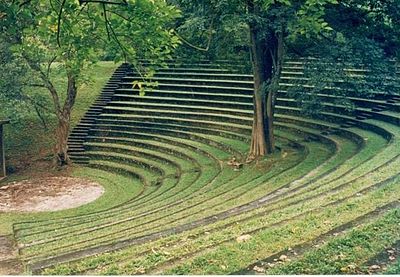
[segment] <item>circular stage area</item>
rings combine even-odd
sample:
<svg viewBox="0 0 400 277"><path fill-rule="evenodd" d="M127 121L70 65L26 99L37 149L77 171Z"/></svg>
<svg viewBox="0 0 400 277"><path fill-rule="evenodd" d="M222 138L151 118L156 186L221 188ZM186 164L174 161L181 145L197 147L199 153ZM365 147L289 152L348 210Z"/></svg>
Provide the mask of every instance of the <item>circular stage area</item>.
<svg viewBox="0 0 400 277"><path fill-rule="evenodd" d="M34 212L55 211L77 207L92 202L101 196L104 192L104 188L97 183L85 179L68 177L47 177L27 180L17 182L13 182L0 188L0 212Z"/></svg>

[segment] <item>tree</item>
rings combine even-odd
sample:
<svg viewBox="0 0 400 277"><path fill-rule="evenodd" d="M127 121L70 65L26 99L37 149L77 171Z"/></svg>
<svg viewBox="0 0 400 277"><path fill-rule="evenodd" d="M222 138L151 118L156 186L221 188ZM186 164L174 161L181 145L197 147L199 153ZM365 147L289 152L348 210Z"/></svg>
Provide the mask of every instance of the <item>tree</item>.
<svg viewBox="0 0 400 277"><path fill-rule="evenodd" d="M80 85L88 79L82 74L86 68L96 63L101 50L106 48L115 50L117 60L134 61L138 58L155 59L168 58L178 42L169 26L170 22L179 15L178 11L161 0L114 1L68 0L53 1L47 0L10 1L6 0L0 0L1 19L0 26L2 32L1 39L9 45L14 57L24 63L30 70L30 83L22 85L29 86L42 87L46 89L51 97L55 114L58 121L56 130L55 159L58 165L67 165L70 161L67 152L67 140L69 135L71 114ZM55 84L54 79L55 73L63 73L66 77L66 90L63 94Z"/></svg>
<svg viewBox="0 0 400 277"><path fill-rule="evenodd" d="M208 21L212 18L221 24L237 24L246 23L248 27L249 41L254 78L254 114L249 161L273 152L275 148L275 143L273 134L274 110L283 60L289 55L315 55L321 59L325 55L329 55L331 61L319 63L324 69L324 73L330 66L342 66L337 76L337 80L346 76L343 66L347 66L350 58L364 56L356 62L361 66L377 65L379 60L382 69L386 66L381 49L385 49L386 53L398 53L393 46L399 43L398 31L395 26L399 21L399 1L343 0L239 0L231 1L221 0L195 1L190 4L185 0L175 1L184 11L184 15L193 15L197 5L208 13L203 15ZM304 108L312 108L310 94L304 93L304 87L299 84L297 98ZM324 87L324 82L332 82L332 78L320 78L315 90ZM358 23L357 33L348 24L358 20L361 13L363 22ZM348 58L345 63L340 60L345 52ZM378 29L384 30L383 35L377 36ZM307 51L298 51L299 45ZM190 22L191 16L184 23ZM308 67L315 68L315 64Z"/></svg>
<svg viewBox="0 0 400 277"><path fill-rule="evenodd" d="M275 148L275 142L273 133L274 107L283 60L285 56L285 41L297 34L315 34L327 29L328 25L323 18L325 6L329 4L336 4L337 0L304 0L300 1L282 0L247 0L225 1L210 0L206 3L215 11L213 16L218 17L222 20L230 15L236 15L237 22L245 22L248 26L250 41L249 43L254 77L254 114L249 159L252 160L273 152ZM180 1L182 7L187 1ZM200 5L205 5L205 1L201 1Z"/></svg>

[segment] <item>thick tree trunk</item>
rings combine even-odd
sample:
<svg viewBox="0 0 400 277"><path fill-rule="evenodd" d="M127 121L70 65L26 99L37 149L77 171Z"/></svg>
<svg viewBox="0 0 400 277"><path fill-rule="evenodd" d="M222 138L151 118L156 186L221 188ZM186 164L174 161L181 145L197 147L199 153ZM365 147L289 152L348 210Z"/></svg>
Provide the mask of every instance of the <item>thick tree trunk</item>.
<svg viewBox="0 0 400 277"><path fill-rule="evenodd" d="M277 92L279 87L279 81L282 67L283 57L283 34L284 30L283 26L271 26L260 24L260 18L269 16L262 13L259 5L252 0L247 1L249 14L255 18L249 22L251 51L254 79L254 112L252 134L251 145L249 153L248 160L253 160L271 153L275 151L274 126L274 112ZM270 17L269 21L274 21Z"/></svg>
<svg viewBox="0 0 400 277"><path fill-rule="evenodd" d="M274 94L269 88L270 87L273 75L273 62L271 53L271 49L275 46L271 39L270 34L264 34L265 30L261 30L256 26L250 24L250 29L252 57L254 80L254 90L255 90L253 98L254 106L254 110L252 134L251 145L249 153L249 159L252 160L264 156L273 152L275 148L275 145L273 133L273 116Z"/></svg>

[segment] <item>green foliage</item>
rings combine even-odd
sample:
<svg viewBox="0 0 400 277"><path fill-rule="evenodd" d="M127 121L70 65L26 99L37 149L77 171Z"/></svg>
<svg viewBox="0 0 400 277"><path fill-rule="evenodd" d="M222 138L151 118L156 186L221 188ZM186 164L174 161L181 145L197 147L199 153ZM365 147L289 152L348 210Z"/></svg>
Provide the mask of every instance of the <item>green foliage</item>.
<svg viewBox="0 0 400 277"><path fill-rule="evenodd" d="M307 37L299 38L290 45L291 49L307 49L296 54L307 56L313 56L318 58L305 60L304 71L307 84L313 88L304 88L305 80L298 80L296 85L290 89L289 94L297 100L299 105L306 113L318 113L321 109L320 103L317 99L317 94L323 91L328 91L335 98L333 103L344 105L349 111L354 108L351 101L343 96L350 96L364 98L372 98L378 93L392 94L396 95L400 94L399 80L396 74L396 63L391 59L398 49L397 45L392 50L382 43L382 37L376 35L378 25L384 27L390 14L381 15L380 22L373 11L365 13L366 6L369 1L347 1L328 8L325 13L325 17L329 24L330 32L320 33L323 35L311 41ZM398 32L393 27L391 32ZM387 33L382 36L391 37ZM396 15L398 21L400 16Z"/></svg>
<svg viewBox="0 0 400 277"><path fill-rule="evenodd" d="M250 63L250 55L249 24L256 24L259 29L265 30L265 36L268 32L277 33L283 33L285 41L290 42L296 41L299 37L316 38L320 37L322 32L330 32L331 28L325 20L326 6L338 4L336 0L313 0L293 1L287 0L275 1L265 0L245 1L241 0L231 1L218 0L196 1L175 0L171 2L183 10L183 16L177 23L177 30L185 38L190 37L191 44L204 46L209 39L210 45L208 50L201 53L186 43L182 43L187 48L180 48L180 52L190 56L194 55L213 60L226 59ZM255 7L255 11L251 11L251 6Z"/></svg>
<svg viewBox="0 0 400 277"><path fill-rule="evenodd" d="M1 108L0 117L10 118L13 123L21 122L26 115L36 113L42 121L43 124L46 125L45 120L48 110L46 107L49 101L43 95L39 94L34 90L26 90L24 85L32 81L29 74L27 74L28 68L21 60L12 53L11 49L11 45L0 35L0 65L2 69L0 72L0 103L2 103Z"/></svg>
<svg viewBox="0 0 400 277"><path fill-rule="evenodd" d="M13 44L12 50L31 62L41 65L44 73L51 61L57 61L57 68L70 73L80 79L82 70L97 61L101 50L108 48L116 52L115 60L127 59L134 60L138 58L155 59L169 58L173 50L179 43L172 33L172 29L168 28L168 23L179 15L179 11L162 1L134 1L127 5L102 5L94 3L80 5L78 1L61 1L54 3L42 0L32 0L22 7L16 3L1 2L1 10L6 10L7 12L1 26Z"/></svg>
<svg viewBox="0 0 400 277"><path fill-rule="evenodd" d="M70 122L71 111L80 87L88 82L89 77L82 73L94 65L105 50L110 49L115 52L115 60L135 61L141 58L156 60L170 59L173 50L179 43L170 25L171 21L179 16L179 11L161 0L154 1L148 0L126 1L119 4L111 4L107 2L66 0L58 1L41 0L13 1L0 0L0 10L6 12L0 14L1 41L7 45L7 50L24 68L29 68L29 72L23 75L29 78L28 82L18 82L17 86L26 88L33 87L44 87L50 94L53 106L50 110L57 116L60 130L68 130L57 132L56 156L60 165L68 163L66 139ZM61 91L55 85L55 76L66 76L67 88ZM29 90L15 89L22 98L30 98ZM48 106L42 97L36 99L42 107ZM45 120L36 106L36 111L46 126ZM3 95L7 92L1 91Z"/></svg>

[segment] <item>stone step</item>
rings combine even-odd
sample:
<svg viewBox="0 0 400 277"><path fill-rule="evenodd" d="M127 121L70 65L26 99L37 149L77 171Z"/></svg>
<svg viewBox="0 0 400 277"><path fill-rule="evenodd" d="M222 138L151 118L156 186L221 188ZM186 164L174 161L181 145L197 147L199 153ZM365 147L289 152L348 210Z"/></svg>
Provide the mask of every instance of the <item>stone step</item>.
<svg viewBox="0 0 400 277"><path fill-rule="evenodd" d="M97 117L98 114L95 115L87 114L82 118L84 119L81 119L86 121L84 122L92 122L92 121L94 122Z"/></svg>
<svg viewBox="0 0 400 277"><path fill-rule="evenodd" d="M366 119L369 119L373 117L373 115L369 113L361 112L357 115L363 117Z"/></svg>
<svg viewBox="0 0 400 277"><path fill-rule="evenodd" d="M373 107L371 110L375 112L381 112L385 110L382 108L377 107Z"/></svg>
<svg viewBox="0 0 400 277"><path fill-rule="evenodd" d="M359 115L357 115L356 118L358 120L364 120L369 119L367 117Z"/></svg>
<svg viewBox="0 0 400 277"><path fill-rule="evenodd" d="M88 164L90 159L88 157L82 156L70 155L70 159L74 162L72 163L79 164Z"/></svg>
<svg viewBox="0 0 400 277"><path fill-rule="evenodd" d="M83 147L69 147L68 150L69 153L73 153L84 152L85 150L85 148Z"/></svg>
<svg viewBox="0 0 400 277"><path fill-rule="evenodd" d="M154 89L149 89L149 93L156 91L166 91L171 90L184 92L189 93L194 93L194 94L203 92L214 93L221 93L245 95L252 96L254 90L252 86L248 87L238 87L233 85L229 86L205 85L199 84L197 85L193 84L171 83L164 82L162 83L159 82L157 87ZM122 89L131 89L129 88L122 88L125 86L121 86L123 87L115 91L119 91Z"/></svg>
<svg viewBox="0 0 400 277"><path fill-rule="evenodd" d="M108 95L112 95L112 93L113 93L115 89L113 88L103 88L101 94L103 96Z"/></svg>
<svg viewBox="0 0 400 277"><path fill-rule="evenodd" d="M90 126L88 127L84 126L86 127L77 127L73 128L72 132L70 133L72 134L78 132L87 132L89 130Z"/></svg>
<svg viewBox="0 0 400 277"><path fill-rule="evenodd" d="M392 95L391 98L397 102L399 102L400 100L400 96L396 95Z"/></svg>
<svg viewBox="0 0 400 277"><path fill-rule="evenodd" d="M88 135L88 131L72 131L70 135L72 137L76 137L83 138L87 136Z"/></svg>
<svg viewBox="0 0 400 277"><path fill-rule="evenodd" d="M252 92L246 93L246 94L239 92L233 94L232 91L227 90L223 92L197 92L189 91L169 90L155 89L148 92L144 95L156 96L160 98L164 97L175 98L187 99L208 100L213 100L222 101L226 100L243 103L252 103L253 101ZM135 95L139 96L139 91L135 89L118 89L118 95L127 95L127 96L131 95ZM113 99L118 97L114 96Z"/></svg>
<svg viewBox="0 0 400 277"><path fill-rule="evenodd" d="M68 149L72 149L81 148L83 147L83 142L77 143L79 142L68 142Z"/></svg>
<svg viewBox="0 0 400 277"><path fill-rule="evenodd" d="M73 143L77 144L79 143L81 144L85 142L85 140L83 139L81 139L77 137L72 137L70 136L68 140L68 143Z"/></svg>
<svg viewBox="0 0 400 277"><path fill-rule="evenodd" d="M87 111L85 114L85 116L93 117L94 118L99 114L102 112L98 111Z"/></svg>
<svg viewBox="0 0 400 277"><path fill-rule="evenodd" d="M353 127L355 125L345 124L341 124L340 127L345 129Z"/></svg>
<svg viewBox="0 0 400 277"><path fill-rule="evenodd" d="M116 94L113 101L109 103L110 105L123 106L126 102L126 106L149 105L154 105L165 106L169 105L180 106L186 106L188 105L201 107L208 106L206 107L226 108L246 110L253 110L253 103L242 103L235 101L230 101L230 99L221 101L217 100L191 99L180 97L168 97L164 96L162 99L162 103L160 103L160 97L153 95L149 93L144 96L134 95L124 95Z"/></svg>
<svg viewBox="0 0 400 277"><path fill-rule="evenodd" d="M90 118L85 117L81 119L80 123L86 124L90 125L88 124L91 124L95 122L95 119L92 119Z"/></svg>
<svg viewBox="0 0 400 277"><path fill-rule="evenodd" d="M163 78L167 77L174 78L184 78L197 79L218 80L236 80L251 81L253 80L253 76L248 74L244 74L222 73L213 73L215 74L188 72L156 72L154 76L154 77L159 78ZM133 72L124 77L123 79L127 78L138 77L138 74Z"/></svg>
<svg viewBox="0 0 400 277"><path fill-rule="evenodd" d="M186 78L175 78L159 77L155 77L150 80L156 82L160 84L188 84L195 85L222 86L231 86L249 88L253 88L254 84L252 80L247 81L223 79L223 80L200 79ZM125 77L120 84L121 87L127 87L132 86L133 81L141 81L141 77Z"/></svg>
<svg viewBox="0 0 400 277"><path fill-rule="evenodd" d="M93 111L94 112L99 111L99 112L103 110L103 107L93 106L95 105L91 106L88 110L89 111Z"/></svg>

